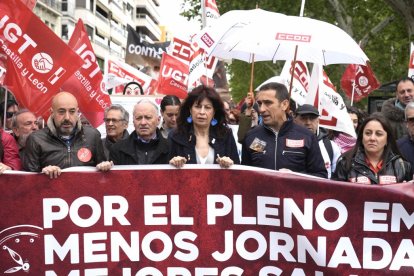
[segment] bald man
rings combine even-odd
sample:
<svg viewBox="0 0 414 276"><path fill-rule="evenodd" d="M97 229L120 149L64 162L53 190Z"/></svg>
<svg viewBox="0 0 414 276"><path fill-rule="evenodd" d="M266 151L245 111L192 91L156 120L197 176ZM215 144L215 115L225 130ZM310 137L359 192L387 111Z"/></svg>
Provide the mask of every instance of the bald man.
<svg viewBox="0 0 414 276"><path fill-rule="evenodd" d="M57 178L61 173L61 169L77 166L96 166L98 170L107 171L112 167L112 162L107 162L105 158L103 147L99 133L96 129L89 127L83 127L80 121L79 116L78 102L72 94L67 92L60 92L52 100L51 114L47 122L47 127L31 134L28 139L26 145L26 154L24 160L24 168L28 171L37 172L41 172L47 175L51 178Z"/></svg>
<svg viewBox="0 0 414 276"><path fill-rule="evenodd" d="M160 117L158 107L154 102L145 99L140 101L134 106L133 113L133 120L135 131L129 135L129 137L116 143L111 147L109 159L113 161L115 165L127 165L160 164L168 164L168 142L162 135L158 127L160 121Z"/></svg>

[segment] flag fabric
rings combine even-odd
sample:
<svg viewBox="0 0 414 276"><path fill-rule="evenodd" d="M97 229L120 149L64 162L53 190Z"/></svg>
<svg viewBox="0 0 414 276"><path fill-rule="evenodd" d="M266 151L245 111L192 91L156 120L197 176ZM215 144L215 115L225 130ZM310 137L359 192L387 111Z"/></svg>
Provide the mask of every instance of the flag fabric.
<svg viewBox="0 0 414 276"><path fill-rule="evenodd" d="M412 41L411 44L410 55L409 68L408 73L408 77L412 78L414 81L414 44Z"/></svg>
<svg viewBox="0 0 414 276"><path fill-rule="evenodd" d="M90 123L94 127L96 128L103 123L105 108L110 107L112 101L106 92L103 83L103 76L98 64L97 65L97 60L84 25L81 19L79 19L76 25L68 44L84 61L83 66L76 71L62 86L61 90L69 92L75 95L78 101L80 111Z"/></svg>
<svg viewBox="0 0 414 276"><path fill-rule="evenodd" d="M4 84L8 89L12 91L19 104L29 109L37 115L43 115L45 111L50 108L52 98L59 90L62 85L83 63L82 59L72 50L52 31L20 0L2 0L0 3L0 46L1 50L7 57L7 72L4 80Z"/></svg>
<svg viewBox="0 0 414 276"><path fill-rule="evenodd" d="M188 66L176 58L164 52L161 64L160 73L158 81L158 87L157 89L158 93L168 95L174 95L182 99L187 98L188 70Z"/></svg>
<svg viewBox="0 0 414 276"><path fill-rule="evenodd" d="M313 105L318 108L320 114L319 125L322 127L346 133L356 138L356 134L350 117L348 113L344 102L340 94L336 92L335 88L327 75L324 71L322 65L314 64L309 84L309 88L305 103Z"/></svg>
<svg viewBox="0 0 414 276"><path fill-rule="evenodd" d="M354 64L347 65L347 67L341 79L341 87L347 96L352 101L358 102L359 101L366 97L372 92L380 86L380 83L375 76L369 64L367 66Z"/></svg>
<svg viewBox="0 0 414 276"><path fill-rule="evenodd" d="M309 80L310 78L308 69L306 63L300 61L296 61L295 66L293 70L293 61L286 61L281 73L280 77L286 81L286 85L289 91L292 74L293 71L293 80L291 94L291 98L299 105L304 105L306 97L309 86Z"/></svg>
<svg viewBox="0 0 414 276"><path fill-rule="evenodd" d="M193 43L186 39L174 37L167 52L172 56L176 58L188 66L188 82L187 86L190 90L198 85L202 83L205 84L214 85L214 81L212 80L214 72L218 59L212 56L208 57L204 54L204 50L198 47L198 44L194 42Z"/></svg>
<svg viewBox="0 0 414 276"><path fill-rule="evenodd" d="M209 26L211 23L212 22L220 16L220 14L215 0L201 0L202 15L202 19L203 27Z"/></svg>
<svg viewBox="0 0 414 276"><path fill-rule="evenodd" d="M33 10L36 5L37 0L22 0L23 3L31 10Z"/></svg>
<svg viewBox="0 0 414 276"><path fill-rule="evenodd" d="M126 63L109 56L105 57L104 75L105 87L108 91L108 89L114 88L114 92L111 94L117 94L122 96L125 83L134 81L140 84L144 91L144 94L147 95L154 94L157 84L156 80L135 68L131 66Z"/></svg>

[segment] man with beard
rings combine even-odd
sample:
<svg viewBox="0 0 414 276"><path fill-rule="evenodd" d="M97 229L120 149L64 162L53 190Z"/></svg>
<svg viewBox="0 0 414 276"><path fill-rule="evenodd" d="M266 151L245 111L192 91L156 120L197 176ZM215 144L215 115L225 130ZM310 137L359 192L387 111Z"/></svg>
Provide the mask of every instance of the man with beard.
<svg viewBox="0 0 414 276"><path fill-rule="evenodd" d="M26 109L23 109L16 112L12 118L12 129L14 138L15 138L19 148L19 152L20 158L23 162L25 152L26 142L29 135L33 132L39 129L38 126L38 122L36 117L33 113Z"/></svg>
<svg viewBox="0 0 414 276"><path fill-rule="evenodd" d="M61 173L61 169L77 166L96 166L98 170L107 171L113 166L112 162L106 161L100 134L96 129L86 126L82 126L79 116L78 102L72 94L67 92L60 92L52 99L51 115L47 122L47 127L31 134L28 139L26 145L26 153L24 161L24 168L29 171L36 172L41 172L47 175L51 178L57 178Z"/></svg>

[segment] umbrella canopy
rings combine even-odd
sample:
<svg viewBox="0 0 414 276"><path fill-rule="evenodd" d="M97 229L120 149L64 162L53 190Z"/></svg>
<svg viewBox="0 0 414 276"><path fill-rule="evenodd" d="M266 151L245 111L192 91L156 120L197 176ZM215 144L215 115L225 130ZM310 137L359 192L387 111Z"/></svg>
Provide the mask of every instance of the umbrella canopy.
<svg viewBox="0 0 414 276"><path fill-rule="evenodd" d="M274 62L278 60L295 60L295 50L297 54L296 60L326 65L331 64L366 64L368 58L356 42L346 32L334 25L322 21L304 17L290 16L256 9L243 11L231 11L218 18L214 24L202 30L200 36L200 45L208 54L224 59L238 59L248 61L247 56L255 55L254 61L270 60Z"/></svg>
<svg viewBox="0 0 414 276"><path fill-rule="evenodd" d="M246 62L263 61L267 61L271 60L269 57L258 52L254 53L248 50L242 49L233 49L240 41L248 41L253 35L247 32L248 31L254 33L254 30L247 30L246 27L251 25L261 19L270 22L274 22L279 17L286 17L285 15L267 11L260 9L255 9L253 10L233 10L224 14L207 27L202 30L195 36L194 41L198 42L201 47L206 51L207 55L212 55L225 60L238 59Z"/></svg>

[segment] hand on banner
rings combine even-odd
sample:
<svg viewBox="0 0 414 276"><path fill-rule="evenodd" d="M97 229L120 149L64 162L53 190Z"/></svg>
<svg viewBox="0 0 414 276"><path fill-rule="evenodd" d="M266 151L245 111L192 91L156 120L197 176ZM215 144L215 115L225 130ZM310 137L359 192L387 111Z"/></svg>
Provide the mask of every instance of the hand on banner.
<svg viewBox="0 0 414 276"><path fill-rule="evenodd" d="M280 172L285 173L288 172L286 173L292 172L292 170L284 168L282 168L278 170Z"/></svg>
<svg viewBox="0 0 414 276"><path fill-rule="evenodd" d="M100 171L101 171L105 172L111 170L111 169L114 165L113 161L104 161L100 163L95 167Z"/></svg>
<svg viewBox="0 0 414 276"><path fill-rule="evenodd" d="M221 157L217 153L217 157L216 161L220 166L222 168L228 168L235 163L233 161L231 158L225 156Z"/></svg>
<svg viewBox="0 0 414 276"><path fill-rule="evenodd" d="M3 163L0 162L0 174L2 174L7 170L11 170L11 167L8 166Z"/></svg>
<svg viewBox="0 0 414 276"><path fill-rule="evenodd" d="M42 173L43 173L49 176L51 180L52 179L54 178L56 179L59 175L60 177L61 171L60 167L56 166L55 166L50 165L42 169Z"/></svg>
<svg viewBox="0 0 414 276"><path fill-rule="evenodd" d="M169 162L169 164L175 166L177 168L182 168L187 161L187 158L180 156L176 156L172 158Z"/></svg>

